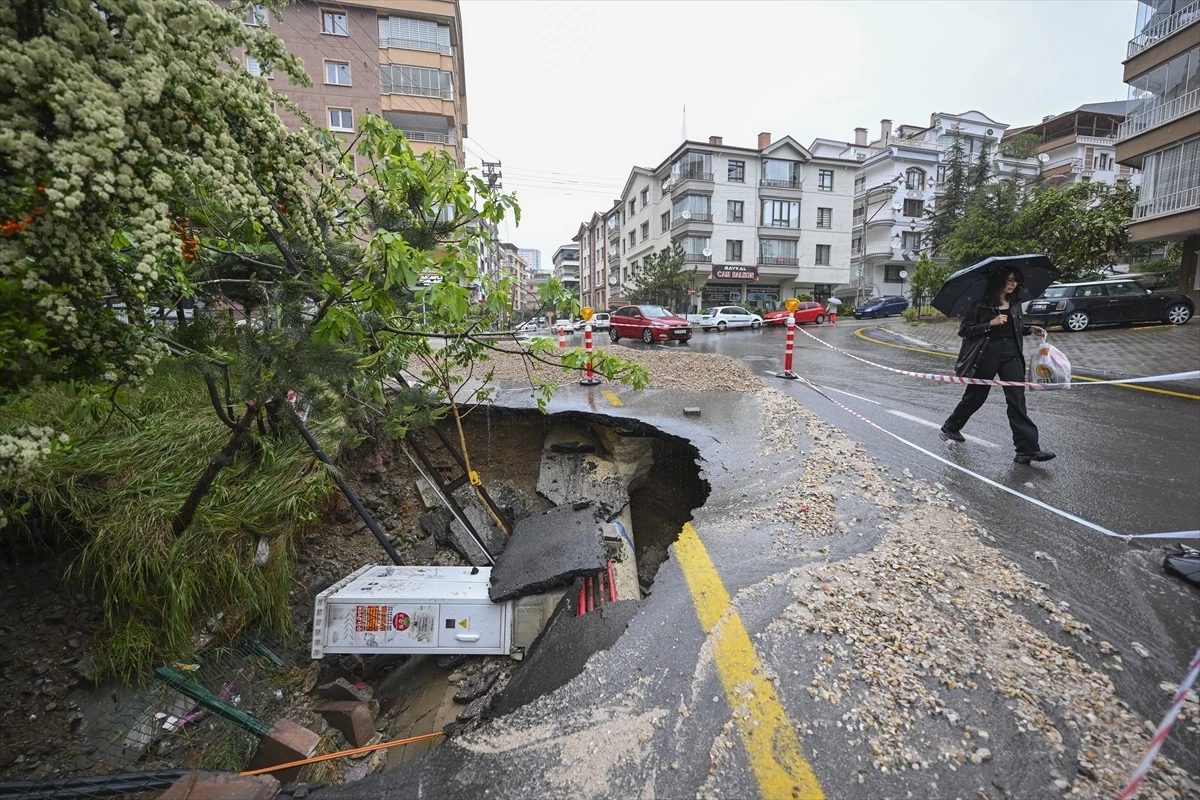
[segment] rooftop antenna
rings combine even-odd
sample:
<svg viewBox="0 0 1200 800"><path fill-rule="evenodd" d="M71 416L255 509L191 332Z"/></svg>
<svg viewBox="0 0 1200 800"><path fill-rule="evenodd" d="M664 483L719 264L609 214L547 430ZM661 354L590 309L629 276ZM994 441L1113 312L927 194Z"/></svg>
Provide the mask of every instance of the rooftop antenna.
<svg viewBox="0 0 1200 800"><path fill-rule="evenodd" d="M493 190L502 188L502 179L501 162L491 162L483 161L481 164L483 176L488 185L489 190Z"/></svg>
<svg viewBox="0 0 1200 800"><path fill-rule="evenodd" d="M686 116L686 103L683 106L682 118L681 135L682 141L687 141Z"/></svg>

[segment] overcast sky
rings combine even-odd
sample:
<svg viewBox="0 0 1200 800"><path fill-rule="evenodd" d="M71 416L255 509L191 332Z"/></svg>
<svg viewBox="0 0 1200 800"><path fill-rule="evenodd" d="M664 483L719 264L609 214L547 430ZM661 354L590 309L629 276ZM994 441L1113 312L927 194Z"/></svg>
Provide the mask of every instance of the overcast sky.
<svg viewBox="0 0 1200 800"><path fill-rule="evenodd" d="M1020 1L944 0L940 2L793 0L462 0L469 123L467 165L478 165L482 159L502 161L504 189L518 195L523 221L500 231L505 240L542 250L543 267L593 211L610 209L633 165L654 167L681 143L682 108L686 103L688 139L720 135L728 145L753 146L760 131L792 136L806 146L816 137L852 141L855 126L868 127L870 139L878 137L880 118L927 127L931 113L976 110L1015 128L1087 103L1126 98L1121 63L1135 24L1136 0L1026 0Z"/></svg>

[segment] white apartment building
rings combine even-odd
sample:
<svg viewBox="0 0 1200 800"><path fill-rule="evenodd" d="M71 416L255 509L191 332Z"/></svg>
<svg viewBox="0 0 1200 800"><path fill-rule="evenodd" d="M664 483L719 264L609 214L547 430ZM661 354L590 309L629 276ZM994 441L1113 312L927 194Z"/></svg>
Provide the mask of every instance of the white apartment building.
<svg viewBox="0 0 1200 800"><path fill-rule="evenodd" d="M579 248L579 277L578 290L581 306L602 310L609 309L608 259L609 253L609 239L606 219L608 214L595 212L589 220L581 224L574 239Z"/></svg>
<svg viewBox="0 0 1200 800"><path fill-rule="evenodd" d="M518 248L518 254L522 259L530 268L534 272L542 272L541 257L541 250L534 248Z"/></svg>
<svg viewBox="0 0 1200 800"><path fill-rule="evenodd" d="M1101 182L1113 186L1119 181L1127 181L1132 187L1140 187L1141 171L1116 162L1116 143L1119 127L1125 119L1128 100L1086 104L1065 113L1047 116L1037 125L1010 129L1005 134L1002 147L1023 135L1037 138L1035 153L1041 162L1042 178L1050 185L1074 184L1084 182Z"/></svg>
<svg viewBox="0 0 1200 800"><path fill-rule="evenodd" d="M882 119L879 139L868 143L866 128L855 129L855 143L844 146L841 158L855 160L861 165L854 179L854 203L851 253L855 267L852 280L834 290L844 300L907 293L907 279L925 246L926 212L934 207L947 171L946 152L958 136L969 162L975 162L985 147L990 155L992 177L996 180L1028 180L1038 175L1039 163L1036 158L1013 158L1001 154L1001 142L1008 127L975 110L959 114L933 113L929 127L903 125L893 131L891 120Z"/></svg>
<svg viewBox="0 0 1200 800"><path fill-rule="evenodd" d="M778 308L784 299L806 294L827 298L836 284L847 282L850 272L850 240L853 176L859 162L845 157L821 139L808 149L787 135L776 142L764 131L753 148L724 145L721 137L710 137L707 143L685 141L655 168L633 167L618 203L607 215L609 300L631 293L647 257L680 243L693 274L688 308L674 311L693 313L704 307L734 303L762 310Z"/></svg>
<svg viewBox="0 0 1200 800"><path fill-rule="evenodd" d="M559 246L552 257L553 271L553 277L557 279L567 288L577 292L579 283L580 249L576 243Z"/></svg>

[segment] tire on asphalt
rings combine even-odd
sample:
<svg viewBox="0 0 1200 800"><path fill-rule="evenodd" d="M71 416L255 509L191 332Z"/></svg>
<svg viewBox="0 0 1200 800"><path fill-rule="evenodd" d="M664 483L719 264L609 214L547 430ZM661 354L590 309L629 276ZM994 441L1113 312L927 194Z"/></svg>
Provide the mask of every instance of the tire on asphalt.
<svg viewBox="0 0 1200 800"><path fill-rule="evenodd" d="M824 314L819 314L815 319L815 323L818 325L824 324L826 318Z"/></svg>
<svg viewBox="0 0 1200 800"><path fill-rule="evenodd" d="M615 343L619 341L620 337L618 332L615 327L609 327L609 337L611 341Z"/></svg>
<svg viewBox="0 0 1200 800"><path fill-rule="evenodd" d="M761 323L757 321L752 321L751 326L750 326L752 330L756 330L760 328L761 327Z"/></svg>
<svg viewBox="0 0 1200 800"><path fill-rule="evenodd" d="M1087 328L1090 324L1090 317L1086 312L1080 311L1073 311L1064 318L1063 329L1068 332L1081 332Z"/></svg>
<svg viewBox="0 0 1200 800"><path fill-rule="evenodd" d="M719 321L716 327L719 332L724 332L727 326L724 321Z"/></svg>
<svg viewBox="0 0 1200 800"><path fill-rule="evenodd" d="M643 329L641 338L644 343L649 344L653 343L653 332L648 328Z"/></svg>

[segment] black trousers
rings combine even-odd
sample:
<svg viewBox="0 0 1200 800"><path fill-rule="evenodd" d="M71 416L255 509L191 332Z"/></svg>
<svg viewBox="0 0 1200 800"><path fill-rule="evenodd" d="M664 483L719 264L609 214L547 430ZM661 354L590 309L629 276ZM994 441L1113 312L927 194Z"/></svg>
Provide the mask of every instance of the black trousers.
<svg viewBox="0 0 1200 800"><path fill-rule="evenodd" d="M984 379L997 378L1008 381L1024 381L1023 357L1015 341L1009 337L1002 340L990 341L978 365L973 377ZM1007 414L1017 453L1031 453L1039 451L1038 429L1029 417L1026 408L1024 387L1003 387L1007 406ZM960 402L945 423L947 429L957 431L961 430L973 414L983 406L991 387L984 385L969 385Z"/></svg>

